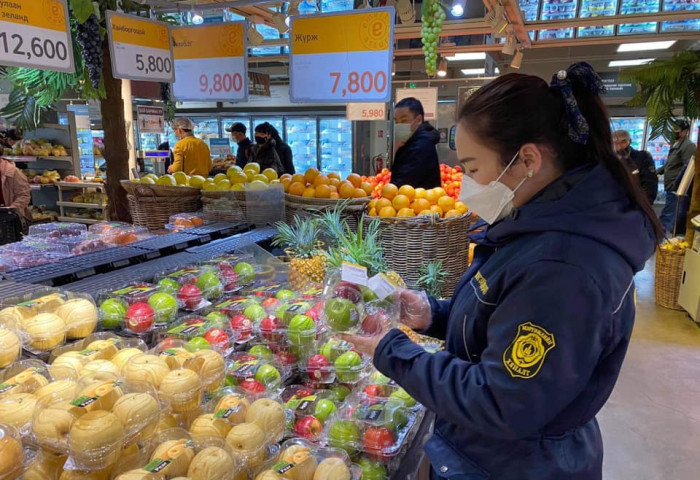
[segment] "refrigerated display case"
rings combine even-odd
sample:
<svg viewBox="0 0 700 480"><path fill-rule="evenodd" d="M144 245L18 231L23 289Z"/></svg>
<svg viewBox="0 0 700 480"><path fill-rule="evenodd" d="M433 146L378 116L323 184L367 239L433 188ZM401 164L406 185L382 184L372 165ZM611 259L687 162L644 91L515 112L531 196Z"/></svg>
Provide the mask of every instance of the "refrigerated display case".
<svg viewBox="0 0 700 480"><path fill-rule="evenodd" d="M632 148L638 150L642 150L644 146L646 121L645 118L639 117L619 117L615 118L611 118L612 127L613 131L618 130L626 130L630 135Z"/></svg>
<svg viewBox="0 0 700 480"><path fill-rule="evenodd" d="M645 148L653 157L656 167L659 168L665 164L668 154L670 146L666 139L661 136L652 140L650 137L651 127L647 127L647 138Z"/></svg>
<svg viewBox="0 0 700 480"><path fill-rule="evenodd" d="M661 27L661 32L684 32L700 30L700 19L691 19L687 20L682 20L662 22ZM700 0L664 0L663 7L663 11L677 11L700 10Z"/></svg>
<svg viewBox="0 0 700 480"><path fill-rule="evenodd" d="M195 125L194 135L203 140L207 140L211 138L218 138L221 136L219 126L219 118L190 117Z"/></svg>
<svg viewBox="0 0 700 480"><path fill-rule="evenodd" d="M282 117L254 117L252 123L253 131L256 126L263 123L267 122L271 124L279 133L282 138L285 139L284 121ZM254 136L251 132L251 140L254 140L253 137Z"/></svg>
<svg viewBox="0 0 700 480"><path fill-rule="evenodd" d="M651 13L655 13L659 11L660 5L660 0L621 0L620 11L620 15L625 15ZM657 22L644 22L646 23L620 24L618 27L618 35L644 34L651 33L656 33L658 26Z"/></svg>
<svg viewBox="0 0 700 480"><path fill-rule="evenodd" d="M285 119L286 129L286 141L292 150L295 169L298 172L304 172L310 168L318 168L318 151L317 146L318 132L317 117L289 117Z"/></svg>
<svg viewBox="0 0 700 480"><path fill-rule="evenodd" d="M544 21L551 20L565 20L575 18L578 4L578 0L543 0L540 19ZM572 26L568 28L540 30L538 34L539 40L568 39L574 37L574 30Z"/></svg>
<svg viewBox="0 0 700 480"><path fill-rule="evenodd" d="M321 118L319 123L320 127L320 134L321 170L324 172L337 172L342 178L346 178L353 170L353 145L352 122L342 118Z"/></svg>
<svg viewBox="0 0 700 480"><path fill-rule="evenodd" d="M581 18L605 16L611 16L616 15L618 0L582 0L579 16ZM578 27L578 37L607 36L614 35L614 25Z"/></svg>

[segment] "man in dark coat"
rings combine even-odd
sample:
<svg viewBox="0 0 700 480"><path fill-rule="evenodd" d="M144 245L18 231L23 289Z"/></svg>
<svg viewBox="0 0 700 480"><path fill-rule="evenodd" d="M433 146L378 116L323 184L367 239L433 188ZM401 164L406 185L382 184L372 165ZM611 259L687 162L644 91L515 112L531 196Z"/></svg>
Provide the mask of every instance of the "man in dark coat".
<svg viewBox="0 0 700 480"><path fill-rule="evenodd" d="M231 125L226 131L231 133L232 138L238 145L236 156L236 165L242 168L247 164L251 151L252 141L246 136L247 128L243 123L238 122Z"/></svg>
<svg viewBox="0 0 700 480"><path fill-rule="evenodd" d="M656 173L656 168L652 157L650 153L646 151L638 151L631 147L631 138L629 132L622 130L618 130L613 133L614 148L619 158L628 165L632 173L639 181L641 186L651 204L655 201L658 191L658 179Z"/></svg>
<svg viewBox="0 0 700 480"><path fill-rule="evenodd" d="M395 123L395 144L397 148L391 168L392 174L392 183L399 187L407 185L429 189L441 186L440 166L436 148L440 138L439 133L432 125L424 121L424 112L423 107L419 100L409 96L396 104L394 113Z"/></svg>
<svg viewBox="0 0 700 480"><path fill-rule="evenodd" d="M690 159L696 153L696 146L690 140L689 136L690 126L689 122L682 120L678 120L674 129L675 142L671 146L666 162L656 173L664 175L664 188L666 192L666 202L660 216L661 221L669 232L673 231L675 222L676 210L678 199L674 188L676 181L685 169Z"/></svg>

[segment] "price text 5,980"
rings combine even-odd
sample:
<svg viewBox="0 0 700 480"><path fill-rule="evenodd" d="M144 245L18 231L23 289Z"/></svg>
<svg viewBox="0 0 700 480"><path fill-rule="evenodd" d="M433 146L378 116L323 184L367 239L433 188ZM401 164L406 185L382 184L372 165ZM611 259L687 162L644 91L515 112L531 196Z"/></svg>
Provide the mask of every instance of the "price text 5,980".
<svg viewBox="0 0 700 480"><path fill-rule="evenodd" d="M364 72L360 73L356 72L350 72L345 80L341 82L342 76L342 72L330 72L329 74L334 80L331 93L334 94L340 89L344 98L348 93L355 94L359 92L368 93L372 92L381 93L385 92L388 84L386 72L382 71L377 72Z"/></svg>
<svg viewBox="0 0 700 480"><path fill-rule="evenodd" d="M385 110L383 109L362 109L361 114L362 118L384 118L385 116Z"/></svg>
<svg viewBox="0 0 700 480"><path fill-rule="evenodd" d="M68 52L67 45L61 41L53 41L49 39L42 39L37 37L33 37L29 40L18 34L13 34L8 37L7 32L0 32L0 48L7 54L11 53L17 55L25 57L29 60L33 58L44 58L52 59L56 58L62 61L68 59ZM26 42L28 49L24 51Z"/></svg>
<svg viewBox="0 0 700 480"><path fill-rule="evenodd" d="M136 54L136 66L138 70L144 72L145 74L154 73L170 73L172 70L172 63L170 59L166 57L152 56L154 55L145 56L142 54Z"/></svg>
<svg viewBox="0 0 700 480"><path fill-rule="evenodd" d="M199 76L200 92L211 94L225 92L240 92L243 88L243 78L240 73L230 74L227 73L221 74L216 73L210 78L206 73Z"/></svg>

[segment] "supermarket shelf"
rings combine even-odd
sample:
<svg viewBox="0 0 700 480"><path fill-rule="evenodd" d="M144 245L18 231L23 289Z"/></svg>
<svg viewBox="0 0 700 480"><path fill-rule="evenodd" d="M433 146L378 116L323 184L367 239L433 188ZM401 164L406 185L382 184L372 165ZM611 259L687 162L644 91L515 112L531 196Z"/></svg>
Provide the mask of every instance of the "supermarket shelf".
<svg viewBox="0 0 700 480"><path fill-rule="evenodd" d="M92 182L58 182L56 184L62 188L93 188L104 189L105 186L104 183Z"/></svg>
<svg viewBox="0 0 700 480"><path fill-rule="evenodd" d="M30 163L40 161L54 161L73 162L73 157L69 156L6 156L2 157L10 161L24 163Z"/></svg>
<svg viewBox="0 0 700 480"><path fill-rule="evenodd" d="M42 288L42 286L33 284L25 283L20 283L12 281L6 280L0 280L0 301L7 298L12 297L18 297L33 292Z"/></svg>
<svg viewBox="0 0 700 480"><path fill-rule="evenodd" d="M208 244L186 250L191 253L212 257L222 254L232 252L241 246L252 243L263 243L269 241L277 232L276 227L265 227L261 228L257 228L246 233L214 241Z"/></svg>
<svg viewBox="0 0 700 480"><path fill-rule="evenodd" d="M210 240L194 234L190 234L185 232L179 233L170 233L150 238L130 244L132 247L144 249L149 251L147 259L152 259L186 250L188 248L208 242Z"/></svg>
<svg viewBox="0 0 700 480"><path fill-rule="evenodd" d="M66 201L57 201L56 204L60 206L77 208L98 209L103 210L107 208L107 205L94 204L86 203L82 203Z"/></svg>
<svg viewBox="0 0 700 480"><path fill-rule="evenodd" d="M64 222L72 222L77 223L94 224L99 223L105 221L105 220L92 219L88 218L72 217L58 217L58 220Z"/></svg>
<svg viewBox="0 0 700 480"><path fill-rule="evenodd" d="M19 282L25 282L39 285L50 286L59 286L75 280L75 273L76 267L68 263L65 259L55 262L17 270L6 273L5 276L10 279Z"/></svg>

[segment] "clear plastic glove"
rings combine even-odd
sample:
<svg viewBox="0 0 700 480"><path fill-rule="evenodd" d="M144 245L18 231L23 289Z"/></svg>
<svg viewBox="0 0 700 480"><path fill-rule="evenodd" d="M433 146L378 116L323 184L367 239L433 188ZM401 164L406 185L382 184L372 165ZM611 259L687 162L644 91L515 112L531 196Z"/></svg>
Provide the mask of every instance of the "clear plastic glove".
<svg viewBox="0 0 700 480"><path fill-rule="evenodd" d="M400 322L415 330L425 330L431 325L432 319L432 314L431 305L427 294L423 291L403 290L399 292L400 306Z"/></svg>

